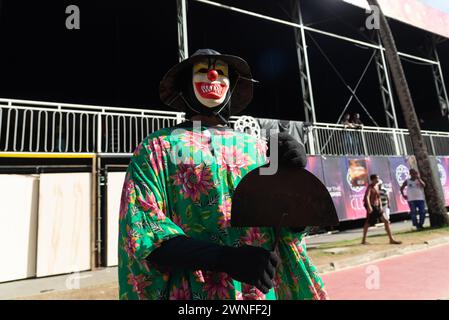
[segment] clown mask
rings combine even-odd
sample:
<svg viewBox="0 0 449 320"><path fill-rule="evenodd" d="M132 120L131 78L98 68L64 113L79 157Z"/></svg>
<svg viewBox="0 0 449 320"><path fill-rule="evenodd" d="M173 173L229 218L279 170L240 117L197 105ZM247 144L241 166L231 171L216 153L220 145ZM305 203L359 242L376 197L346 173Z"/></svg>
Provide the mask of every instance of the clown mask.
<svg viewBox="0 0 449 320"><path fill-rule="evenodd" d="M196 63L193 67L193 74L192 81L196 98L201 104L209 108L213 108L218 106L224 102L227 92L228 92L230 83L228 69L228 64L220 60L209 59L211 60L204 60Z"/></svg>

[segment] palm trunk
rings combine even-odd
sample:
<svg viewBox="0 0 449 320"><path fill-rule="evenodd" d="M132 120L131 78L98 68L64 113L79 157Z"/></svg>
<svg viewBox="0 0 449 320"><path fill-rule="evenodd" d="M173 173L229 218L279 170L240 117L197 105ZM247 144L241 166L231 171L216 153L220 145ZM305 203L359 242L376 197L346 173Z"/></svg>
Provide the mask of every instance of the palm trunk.
<svg viewBox="0 0 449 320"><path fill-rule="evenodd" d="M449 217L445 208L443 191L438 174L432 167L424 139L423 139L409 88L392 33L387 20L382 12L377 0L367 0L370 5L380 8L380 34L395 85L398 96L407 128L412 141L413 151L417 161L418 168L423 180L426 182L425 194L432 227L440 227L449 225Z"/></svg>

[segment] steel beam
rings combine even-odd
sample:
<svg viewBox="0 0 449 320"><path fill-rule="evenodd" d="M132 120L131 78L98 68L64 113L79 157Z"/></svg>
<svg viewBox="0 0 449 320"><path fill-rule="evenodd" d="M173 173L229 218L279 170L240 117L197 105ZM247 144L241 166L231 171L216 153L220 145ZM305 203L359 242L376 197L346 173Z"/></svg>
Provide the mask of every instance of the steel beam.
<svg viewBox="0 0 449 320"><path fill-rule="evenodd" d="M178 37L178 48L179 60L180 62L187 58L188 58L189 54L188 49L188 44L187 21L187 5L186 0L177 0L177 15Z"/></svg>

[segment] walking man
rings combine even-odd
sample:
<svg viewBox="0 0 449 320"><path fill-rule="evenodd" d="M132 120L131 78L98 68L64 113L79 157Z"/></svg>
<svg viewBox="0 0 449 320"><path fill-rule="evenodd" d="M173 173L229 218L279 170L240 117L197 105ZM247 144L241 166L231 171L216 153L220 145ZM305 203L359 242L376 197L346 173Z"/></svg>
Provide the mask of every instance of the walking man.
<svg viewBox="0 0 449 320"><path fill-rule="evenodd" d="M425 211L425 202L424 189L426 185L424 181L420 177L419 173L414 169L410 169L410 179L406 179L400 189L402 195L408 202L410 210L413 226L417 228L417 230L422 230L424 225L426 212ZM407 188L406 196L404 194L404 189Z"/></svg>
<svg viewBox="0 0 449 320"><path fill-rule="evenodd" d="M371 182L368 187L364 197L364 201L365 207L367 211L367 217L363 229L363 233L362 244L369 244L366 242L366 238L369 226L374 226L379 219L384 223L385 229L389 238L391 244L401 244L402 242L394 239L391 232L389 221L384 217L381 205L381 199L379 189L379 178L377 174L374 174L369 177Z"/></svg>

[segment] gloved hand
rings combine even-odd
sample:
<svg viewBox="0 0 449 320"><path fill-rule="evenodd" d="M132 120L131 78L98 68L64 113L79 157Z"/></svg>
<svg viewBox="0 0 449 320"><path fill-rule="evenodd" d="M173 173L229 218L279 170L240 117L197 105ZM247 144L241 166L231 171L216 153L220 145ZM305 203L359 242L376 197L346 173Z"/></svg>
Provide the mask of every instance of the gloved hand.
<svg viewBox="0 0 449 320"><path fill-rule="evenodd" d="M280 261L279 257L274 253L260 247L251 246L233 247L219 245L211 242L190 238L183 236L179 236L174 238L164 241L160 247L150 254L147 258L148 262L155 263L158 267L181 270L185 269L190 270L204 270L227 273L236 280L255 286L264 293L267 293L273 286L272 280L274 276L276 267Z"/></svg>
<svg viewBox="0 0 449 320"><path fill-rule="evenodd" d="M288 165L296 167L305 168L307 163L307 159L304 145L302 144L286 132L280 132L275 134L278 138L278 155L280 164ZM271 139L273 135L269 138Z"/></svg>
<svg viewBox="0 0 449 320"><path fill-rule="evenodd" d="M230 275L234 279L254 286L263 293L266 294L273 286L273 279L275 275L276 268L280 262L280 258L273 252L260 247L251 246L233 247L223 246L221 249L220 259L217 266L219 270L222 270Z"/></svg>

